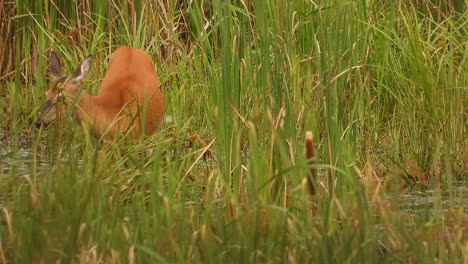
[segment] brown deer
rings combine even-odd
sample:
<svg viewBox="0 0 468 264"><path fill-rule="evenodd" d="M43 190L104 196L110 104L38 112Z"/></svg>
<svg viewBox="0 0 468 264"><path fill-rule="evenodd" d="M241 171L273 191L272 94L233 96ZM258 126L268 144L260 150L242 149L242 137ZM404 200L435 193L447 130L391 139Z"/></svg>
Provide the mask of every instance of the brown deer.
<svg viewBox="0 0 468 264"><path fill-rule="evenodd" d="M46 103L35 122L36 128L44 127L53 122L61 113L62 109L56 106L62 102L75 102L74 111L76 118L87 126L91 127L93 131L99 135L106 135L112 137L123 131L127 131L133 138L143 133L147 135L154 134L161 123L163 112L163 95L160 89L160 84L151 59L145 51L127 46L117 49L111 56L106 73L99 87L98 94L94 96L84 91L81 92L79 88L84 79L88 76L92 59L89 55L70 77L64 77L61 72L59 58L55 52L50 52L50 69L53 79L51 87L46 93Z"/></svg>

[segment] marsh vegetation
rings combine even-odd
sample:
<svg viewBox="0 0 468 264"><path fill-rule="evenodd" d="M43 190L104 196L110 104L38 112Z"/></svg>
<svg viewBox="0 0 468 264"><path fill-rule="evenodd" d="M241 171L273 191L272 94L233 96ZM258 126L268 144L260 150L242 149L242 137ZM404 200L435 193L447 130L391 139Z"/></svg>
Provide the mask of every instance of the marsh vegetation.
<svg viewBox="0 0 468 264"><path fill-rule="evenodd" d="M0 263L220 263L224 262L261 263L468 263L468 192L466 179L468 168L467 115L468 95L468 14L465 1L354 1L322 0L184 1L180 0L76 1L59 0L21 1L0 0L0 248ZM46 130L36 128L31 124L44 102L50 79L48 56L51 48L61 56L63 71L70 72L90 53L94 58L90 75L81 88L94 95L104 74L110 54L122 44L144 49L152 57L165 97L165 114L172 120L163 124L156 135L135 140L96 137L74 121L72 107L67 108L65 116ZM310 164L305 155L304 137L307 131L312 131L315 150L314 162ZM307 179L311 166L317 172L313 197L308 190Z"/></svg>

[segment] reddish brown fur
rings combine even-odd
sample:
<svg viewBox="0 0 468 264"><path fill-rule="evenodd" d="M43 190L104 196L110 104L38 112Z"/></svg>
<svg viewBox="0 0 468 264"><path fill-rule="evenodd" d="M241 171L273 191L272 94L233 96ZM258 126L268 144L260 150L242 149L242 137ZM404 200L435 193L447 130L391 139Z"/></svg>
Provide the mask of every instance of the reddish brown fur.
<svg viewBox="0 0 468 264"><path fill-rule="evenodd" d="M149 135L154 134L161 122L163 111L163 95L160 89L160 84L151 59L147 53L140 49L125 46L117 49L112 55L105 75L96 96L83 92L80 97L76 110L76 116L85 124L89 126L99 135L115 136L122 131L129 131L131 136L135 137L143 133ZM80 83L88 74L91 61L91 57L86 58L71 77L67 78L62 75L58 56L51 51L51 59L50 68L54 80L51 87L46 94L46 104L35 123L38 128L55 121L57 113L56 104L61 101L62 94L66 97L74 99L78 96Z"/></svg>
<svg viewBox="0 0 468 264"><path fill-rule="evenodd" d="M92 96L85 92L82 94L77 113L79 119L91 124L96 133L102 134L109 128L108 135L115 136L119 131L127 129L130 125L135 127L132 131L133 136L139 135L142 131L141 125L143 116L139 114L137 119L132 122L133 118L139 113L143 113L143 105L146 104L145 130L144 132L148 135L155 133L161 122L163 111L163 95L160 89L160 83L153 66L151 58L142 50L126 46L117 49L112 55L106 73L98 91L98 95ZM112 123L115 120L117 121L113 126Z"/></svg>

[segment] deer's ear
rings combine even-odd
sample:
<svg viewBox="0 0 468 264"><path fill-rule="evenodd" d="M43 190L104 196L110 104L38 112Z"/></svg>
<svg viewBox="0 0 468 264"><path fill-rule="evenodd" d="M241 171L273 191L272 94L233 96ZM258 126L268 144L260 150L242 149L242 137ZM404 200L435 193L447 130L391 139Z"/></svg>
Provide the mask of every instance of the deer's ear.
<svg viewBox="0 0 468 264"><path fill-rule="evenodd" d="M72 76L73 79L78 80L83 80L88 76L92 59L91 55L89 55L81 64L75 71Z"/></svg>
<svg viewBox="0 0 468 264"><path fill-rule="evenodd" d="M52 75L54 79L59 79L63 77L62 73L61 72L61 68L59 58L57 54L53 51L51 51L50 54L50 70Z"/></svg>

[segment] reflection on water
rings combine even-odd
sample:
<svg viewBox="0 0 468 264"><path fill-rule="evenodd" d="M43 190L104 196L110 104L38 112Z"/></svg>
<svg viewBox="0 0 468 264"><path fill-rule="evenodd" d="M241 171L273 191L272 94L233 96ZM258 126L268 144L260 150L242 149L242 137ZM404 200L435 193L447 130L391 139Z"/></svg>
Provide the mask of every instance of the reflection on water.
<svg viewBox="0 0 468 264"><path fill-rule="evenodd" d="M42 173L46 172L49 167L48 161L44 155L39 154L35 155L31 149L27 149L19 148L15 150L10 148L0 147L0 175L30 176L31 176L35 173Z"/></svg>
<svg viewBox="0 0 468 264"><path fill-rule="evenodd" d="M3 184L6 182L14 182L24 180L24 177L31 177L35 175L45 175L50 169L50 165L45 156L40 154L35 155L31 149L19 148L15 149L7 147L1 146L0 147L0 207L1 207L11 202L12 196L9 184Z"/></svg>
<svg viewBox="0 0 468 264"><path fill-rule="evenodd" d="M428 213L432 215L436 208L444 211L450 208L458 208L462 207L465 212L468 212L468 182L464 181L454 181L452 190L450 192L446 186L441 186L439 191L436 187L425 190L413 190L403 193L385 196L389 200L396 201L400 209L407 212L412 215L423 215ZM17 180L25 176L46 175L50 170L50 164L45 154L36 154L30 149L21 148L15 149L4 147L0 147L0 182L10 175L14 175ZM0 206L5 204L8 199L8 195L3 188L0 188Z"/></svg>
<svg viewBox="0 0 468 264"><path fill-rule="evenodd" d="M438 188L434 187L426 190L413 190L403 193L393 195L389 195L386 197L390 200L398 199L398 201L400 210L404 211L414 216L430 214L428 216L433 216L438 211L445 211L449 209L457 209L461 207L466 212L468 212L468 183L465 181L455 181L451 190L443 185Z"/></svg>

